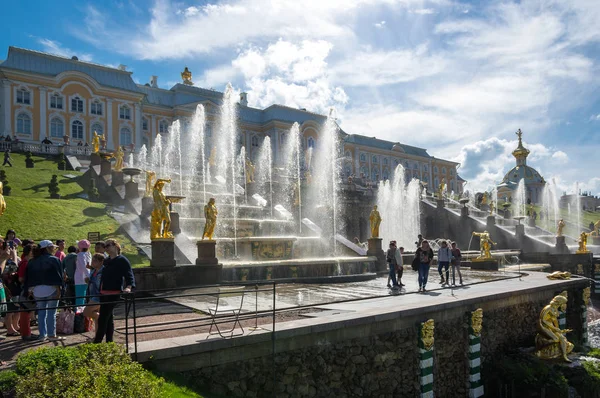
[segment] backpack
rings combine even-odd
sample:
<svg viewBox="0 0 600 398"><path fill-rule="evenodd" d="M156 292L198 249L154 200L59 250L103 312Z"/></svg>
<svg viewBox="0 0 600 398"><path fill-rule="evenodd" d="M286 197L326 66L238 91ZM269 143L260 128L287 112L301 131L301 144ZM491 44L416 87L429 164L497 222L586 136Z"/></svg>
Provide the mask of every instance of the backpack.
<svg viewBox="0 0 600 398"><path fill-rule="evenodd" d="M412 262L411 265L411 267L413 271L417 271L419 266L420 260L418 255L415 255L415 257Z"/></svg>

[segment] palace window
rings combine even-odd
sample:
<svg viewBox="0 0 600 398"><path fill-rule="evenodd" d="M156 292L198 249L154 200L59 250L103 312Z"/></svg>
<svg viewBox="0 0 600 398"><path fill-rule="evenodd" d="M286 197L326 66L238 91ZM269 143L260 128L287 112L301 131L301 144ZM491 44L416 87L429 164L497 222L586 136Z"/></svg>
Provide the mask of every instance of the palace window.
<svg viewBox="0 0 600 398"><path fill-rule="evenodd" d="M17 92L17 103L30 105L31 103L30 93L28 90L22 89L18 89Z"/></svg>
<svg viewBox="0 0 600 398"><path fill-rule="evenodd" d="M142 119L142 130L144 131L148 131L148 119L144 117Z"/></svg>
<svg viewBox="0 0 600 398"><path fill-rule="evenodd" d="M83 139L83 123L80 121L76 120L72 122L71 129L71 135L73 139Z"/></svg>
<svg viewBox="0 0 600 398"><path fill-rule="evenodd" d="M377 156L372 156L372 163L378 163L378 159Z"/></svg>
<svg viewBox="0 0 600 398"><path fill-rule="evenodd" d="M386 165L388 165L388 159L386 158L383 159L383 164ZM387 177L385 176L383 177L387 179Z"/></svg>
<svg viewBox="0 0 600 398"><path fill-rule="evenodd" d="M350 151L346 151L345 154L345 156L346 160L350 161L352 160L352 156Z"/></svg>
<svg viewBox="0 0 600 398"><path fill-rule="evenodd" d="M119 118L122 119L127 120L131 120L131 110L128 106L124 105L119 107Z"/></svg>
<svg viewBox="0 0 600 398"><path fill-rule="evenodd" d="M94 123L91 127L91 137L95 131L98 135L102 135L103 133L103 129L102 125L98 123Z"/></svg>
<svg viewBox="0 0 600 398"><path fill-rule="evenodd" d="M437 173L438 173L438 167L436 166L434 166L434 172Z"/></svg>
<svg viewBox="0 0 600 398"><path fill-rule="evenodd" d="M58 95L59 94L55 94L50 97L50 108L55 109L63 109L63 97Z"/></svg>
<svg viewBox="0 0 600 398"><path fill-rule="evenodd" d="M418 170L418 165L416 162L413 166L414 171L415 170Z"/></svg>
<svg viewBox="0 0 600 398"><path fill-rule="evenodd" d="M251 137L251 147L258 147L259 145L259 143L258 136L255 135Z"/></svg>
<svg viewBox="0 0 600 398"><path fill-rule="evenodd" d="M451 181L450 184L451 190L454 191L454 181Z"/></svg>
<svg viewBox="0 0 600 398"><path fill-rule="evenodd" d="M454 176L454 169L450 169L450 175L453 176Z"/></svg>
<svg viewBox="0 0 600 398"><path fill-rule="evenodd" d="M78 97L75 97L71 99L71 111L74 112L78 112L83 113L84 108L83 101L82 99Z"/></svg>
<svg viewBox="0 0 600 398"><path fill-rule="evenodd" d="M168 122L164 120L162 120L159 124L159 132L160 134L167 133L168 131Z"/></svg>
<svg viewBox="0 0 600 398"><path fill-rule="evenodd" d="M121 128L120 133L120 145L122 145L126 146L132 144L132 136L131 131L127 128Z"/></svg>
<svg viewBox="0 0 600 398"><path fill-rule="evenodd" d="M426 172L428 171L428 169L427 165L423 165L423 171Z"/></svg>
<svg viewBox="0 0 600 398"><path fill-rule="evenodd" d="M383 172L383 178L384 180L388 180L389 178L389 174L387 169L386 168Z"/></svg>
<svg viewBox="0 0 600 398"><path fill-rule="evenodd" d="M442 174L446 174L446 169L444 166L442 169Z"/></svg>
<svg viewBox="0 0 600 398"><path fill-rule="evenodd" d="M360 160L361 162L365 162L367 161L366 158L366 154L362 153L360 155Z"/></svg>
<svg viewBox="0 0 600 398"><path fill-rule="evenodd" d="M91 114L101 116L103 113L103 106L101 102L97 100L91 103Z"/></svg>
<svg viewBox="0 0 600 398"><path fill-rule="evenodd" d="M17 130L16 132L20 134L31 134L31 117L28 115L24 113L20 113L17 117Z"/></svg>
<svg viewBox="0 0 600 398"><path fill-rule="evenodd" d="M310 148L314 148L315 146L315 141L313 137L309 137L307 141L308 147Z"/></svg>
<svg viewBox="0 0 600 398"><path fill-rule="evenodd" d="M366 167L364 166L363 165L360 169L360 177L363 178L368 177L368 171Z"/></svg>
<svg viewBox="0 0 600 398"><path fill-rule="evenodd" d="M54 117L51 121L50 126L50 135L51 137L60 138L64 136L64 125L63 121L59 118L58 117Z"/></svg>

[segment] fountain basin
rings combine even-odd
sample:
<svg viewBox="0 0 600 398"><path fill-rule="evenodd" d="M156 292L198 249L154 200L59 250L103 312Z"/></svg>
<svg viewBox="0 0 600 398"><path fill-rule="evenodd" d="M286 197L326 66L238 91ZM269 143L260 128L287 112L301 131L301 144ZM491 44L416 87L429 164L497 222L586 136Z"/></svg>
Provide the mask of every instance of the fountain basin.
<svg viewBox="0 0 600 398"><path fill-rule="evenodd" d="M234 242L237 242L237 253L239 258L256 261L277 260L287 260L293 258L293 253L294 243L298 238L291 236L285 237L255 236L253 237L225 238L217 239L217 257L222 258L232 258Z"/></svg>

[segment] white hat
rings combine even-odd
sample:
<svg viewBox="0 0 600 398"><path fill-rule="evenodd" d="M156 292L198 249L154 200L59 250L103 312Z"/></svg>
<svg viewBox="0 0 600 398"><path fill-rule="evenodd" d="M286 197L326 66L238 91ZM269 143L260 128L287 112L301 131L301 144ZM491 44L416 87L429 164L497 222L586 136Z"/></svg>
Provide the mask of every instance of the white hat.
<svg viewBox="0 0 600 398"><path fill-rule="evenodd" d="M52 241L48 240L43 240L39 243L39 247L42 248L53 247L55 246Z"/></svg>

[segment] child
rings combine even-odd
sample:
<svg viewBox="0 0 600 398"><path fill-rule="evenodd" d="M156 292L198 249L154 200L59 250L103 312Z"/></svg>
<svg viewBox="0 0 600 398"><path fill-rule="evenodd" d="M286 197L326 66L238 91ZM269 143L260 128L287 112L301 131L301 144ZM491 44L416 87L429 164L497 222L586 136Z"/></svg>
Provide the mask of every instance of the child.
<svg viewBox="0 0 600 398"><path fill-rule="evenodd" d="M84 316L93 319L95 328L97 332L97 323L99 315L100 305L100 285L103 266L103 263L105 259L104 255L100 253L97 253L93 255L91 264L92 270L88 279L88 295L91 296L83 312Z"/></svg>
<svg viewBox="0 0 600 398"><path fill-rule="evenodd" d="M81 307L85 305L85 297L87 293L87 281L89 278L89 269L91 262L91 253L89 252L90 242L86 239L78 241L78 247L79 251L77 255L76 266L74 277L75 291L75 304L77 307Z"/></svg>

